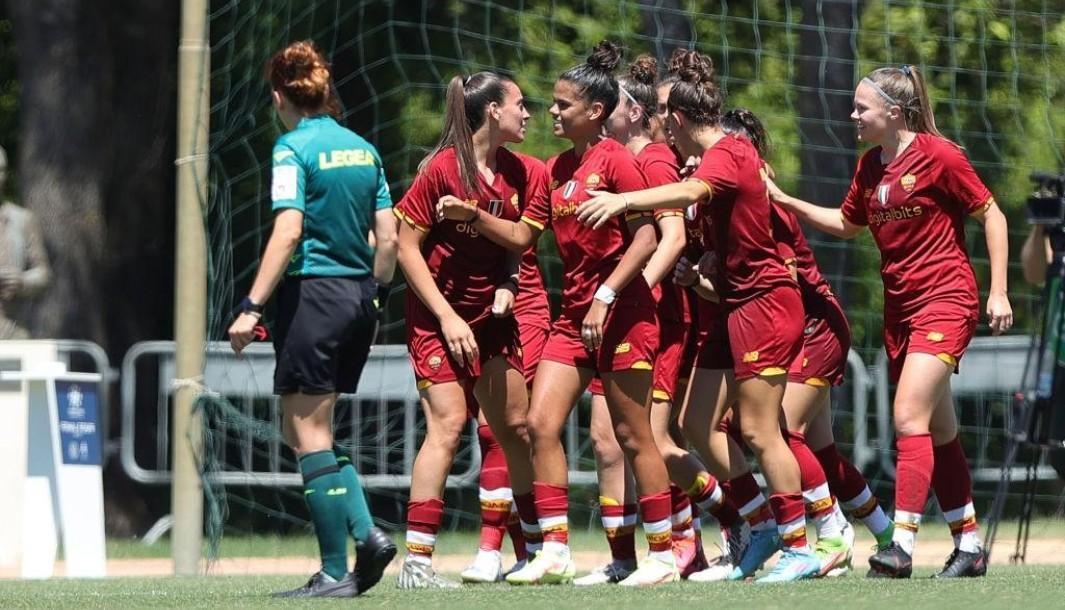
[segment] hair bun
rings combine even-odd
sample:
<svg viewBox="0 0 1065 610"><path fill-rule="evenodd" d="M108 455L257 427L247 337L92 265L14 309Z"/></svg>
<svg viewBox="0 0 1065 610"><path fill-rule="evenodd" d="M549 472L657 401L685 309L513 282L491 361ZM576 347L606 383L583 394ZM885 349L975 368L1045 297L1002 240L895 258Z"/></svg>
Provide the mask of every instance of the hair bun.
<svg viewBox="0 0 1065 610"><path fill-rule="evenodd" d="M670 61L670 72L676 74L681 81L696 84L712 82L714 78L713 62L709 57L692 50L675 52Z"/></svg>
<svg viewBox="0 0 1065 610"><path fill-rule="evenodd" d="M602 40L594 48L591 54L586 58L586 63L595 70L607 73L612 73L617 67L621 60L622 53L620 45L608 40Z"/></svg>
<svg viewBox="0 0 1065 610"><path fill-rule="evenodd" d="M635 82L646 85L654 85L657 79L658 69L657 60L652 56L648 54L641 54L632 63L629 67L629 75Z"/></svg>

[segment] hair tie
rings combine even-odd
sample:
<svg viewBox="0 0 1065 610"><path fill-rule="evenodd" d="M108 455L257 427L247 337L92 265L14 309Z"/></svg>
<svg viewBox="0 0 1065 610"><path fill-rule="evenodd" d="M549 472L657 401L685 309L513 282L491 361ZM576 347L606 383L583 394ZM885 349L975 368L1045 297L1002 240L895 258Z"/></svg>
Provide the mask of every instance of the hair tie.
<svg viewBox="0 0 1065 610"><path fill-rule="evenodd" d="M861 82L865 83L872 87L878 94L891 104L902 107L903 105L887 93L879 85L866 76Z"/></svg>
<svg viewBox="0 0 1065 610"><path fill-rule="evenodd" d="M620 92L634 105L642 107L630 93L626 89L624 86L619 86Z"/></svg>
<svg viewBox="0 0 1065 610"><path fill-rule="evenodd" d="M900 66L900 70L907 76L911 76L912 74L912 66L909 64L904 64Z"/></svg>
<svg viewBox="0 0 1065 610"><path fill-rule="evenodd" d="M462 83L463 87L467 86L472 76L468 75L467 75L463 77Z"/></svg>

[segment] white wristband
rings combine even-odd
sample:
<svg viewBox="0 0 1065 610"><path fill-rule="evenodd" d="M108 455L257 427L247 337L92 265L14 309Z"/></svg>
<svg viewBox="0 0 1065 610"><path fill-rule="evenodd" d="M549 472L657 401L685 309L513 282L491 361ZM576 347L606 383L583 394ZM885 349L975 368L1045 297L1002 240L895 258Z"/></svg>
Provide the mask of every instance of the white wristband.
<svg viewBox="0 0 1065 610"><path fill-rule="evenodd" d="M599 300L608 305L612 304L616 297L616 292L611 288L605 284L601 284L595 292L593 299Z"/></svg>

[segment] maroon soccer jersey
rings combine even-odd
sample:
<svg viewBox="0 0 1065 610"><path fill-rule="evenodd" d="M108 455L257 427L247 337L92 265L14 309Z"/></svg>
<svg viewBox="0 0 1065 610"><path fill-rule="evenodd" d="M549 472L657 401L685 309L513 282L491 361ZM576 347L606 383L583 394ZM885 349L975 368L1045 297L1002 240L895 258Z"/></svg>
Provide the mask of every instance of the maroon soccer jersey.
<svg viewBox="0 0 1065 610"><path fill-rule="evenodd" d="M490 316L496 287L508 277L504 262L507 250L484 237L468 223L449 220L437 221L435 208L438 201L443 195L452 195L478 206L485 213L512 221L519 219L530 176L529 168L513 153L503 148L497 151L495 176L492 185L479 176L479 193L468 194L462 184L454 148L447 148L437 154L415 179L411 187L395 208L396 215L416 229L428 233L421 249L438 288L460 317L472 324ZM407 301L407 316L410 323L435 326L437 321L419 299L410 297Z"/></svg>
<svg viewBox="0 0 1065 610"><path fill-rule="evenodd" d="M682 162L673 148L664 143L653 143L644 147L636 157L647 182L647 188L675 183L680 180L679 172ZM679 322L687 324L691 322L689 305L684 289L673 282L671 273L660 284L661 296L658 309L659 320L665 322ZM655 218L674 216L683 216L683 210L675 209L663 209L655 212Z"/></svg>
<svg viewBox="0 0 1065 610"><path fill-rule="evenodd" d="M860 158L853 181L842 205L843 216L851 223L868 226L881 252L881 272L884 285L886 317L908 316L934 301L950 301L977 315L979 304L976 283L964 242L964 222L967 215L983 210L994 201L991 194L979 178L963 151L955 144L941 137L920 133L898 157L886 165L880 161L881 147L875 147Z"/></svg>
<svg viewBox="0 0 1065 610"><path fill-rule="evenodd" d="M713 237L721 267L717 288L724 307L730 310L778 286L795 285L781 257L771 231L770 206L766 184L767 175L762 161L753 145L745 138L728 134L705 151L700 164L691 177L707 186L711 199L701 207L700 213L709 215L713 226Z"/></svg>
<svg viewBox="0 0 1065 610"><path fill-rule="evenodd" d="M801 229L798 219L792 212L776 204L771 204L773 237L778 242L778 248L786 264L795 263L798 281L805 305L818 295L831 294L831 287L818 268L813 252Z"/></svg>
<svg viewBox="0 0 1065 610"><path fill-rule="evenodd" d="M521 325L547 329L550 325L550 307L537 256L537 244L533 243L522 255L518 285L519 290L514 307L514 314ZM524 195L520 197L523 210L529 207L534 198L546 199L548 183L546 166L543 161L531 156L515 152L526 168L528 178Z"/></svg>
<svg viewBox="0 0 1065 610"><path fill-rule="evenodd" d="M603 139L591 147L578 159L571 149L547 161L550 196L541 200L535 198L530 206L522 212L522 220L541 229L549 228L554 231L563 270L562 316L578 323L584 318L597 289L613 271L623 256L628 241L626 219L619 217L612 219L598 229L592 229L578 220L576 213L578 206L589 198L587 190L602 190L616 193L642 190L645 186L645 180L633 155L623 146L613 139ZM627 292L647 288L640 274L619 293L619 303L625 303Z"/></svg>

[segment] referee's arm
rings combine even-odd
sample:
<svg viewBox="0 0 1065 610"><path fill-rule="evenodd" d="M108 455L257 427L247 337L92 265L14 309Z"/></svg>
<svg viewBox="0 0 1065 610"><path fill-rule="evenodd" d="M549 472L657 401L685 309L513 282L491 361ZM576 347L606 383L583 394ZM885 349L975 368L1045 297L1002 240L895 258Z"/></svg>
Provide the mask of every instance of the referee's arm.
<svg viewBox="0 0 1065 610"><path fill-rule="evenodd" d="M375 242L375 247L373 269L373 275L378 284L389 285L393 278L396 264L398 248L397 227L399 221L390 208L376 210L374 217L374 224L373 235Z"/></svg>

